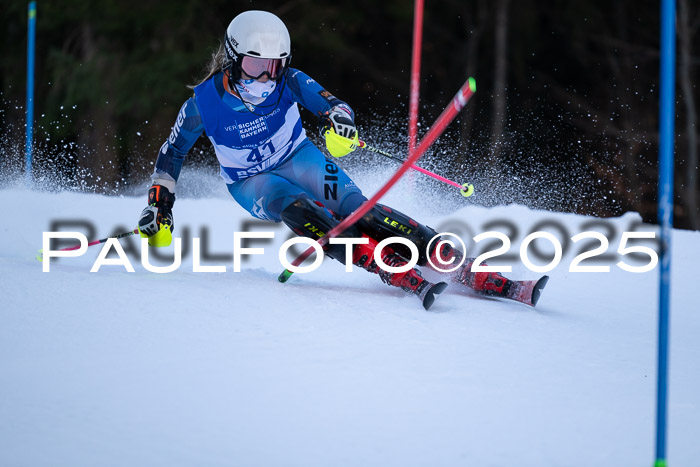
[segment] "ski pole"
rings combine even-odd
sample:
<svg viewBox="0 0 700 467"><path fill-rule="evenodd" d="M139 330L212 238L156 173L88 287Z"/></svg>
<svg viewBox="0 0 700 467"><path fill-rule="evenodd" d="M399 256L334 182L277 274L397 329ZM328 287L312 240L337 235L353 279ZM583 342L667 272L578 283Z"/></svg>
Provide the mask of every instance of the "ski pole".
<svg viewBox="0 0 700 467"><path fill-rule="evenodd" d="M460 189L461 194L465 197L470 197L474 192L474 186L469 183L460 184L415 165L411 163L410 168L411 168L436 179ZM359 147L375 153L379 154L396 161L403 163L406 161L383 150L367 145L365 141L359 140L358 148Z"/></svg>
<svg viewBox="0 0 700 467"><path fill-rule="evenodd" d="M474 79L470 77L463 85L447 107L443 111L416 148L409 152L408 158L397 171L370 199L366 201L356 210L328 232L316 242L323 247L330 239L339 235L365 215L408 170L412 164L420 158L440 135L454 118L465 106L476 90L476 84ZM313 247L309 247L292 262L292 266L297 267L315 251ZM286 269L278 277L278 281L284 283L292 276L293 271Z"/></svg>
<svg viewBox="0 0 700 467"><path fill-rule="evenodd" d="M138 227L133 230L98 240L95 240L87 244L88 247L99 244L104 243L111 238L115 238L117 239L137 234L139 233ZM81 245L79 244L74 246L64 248L55 251L66 251L75 250L79 249ZM35 258L39 261L43 261L43 249L40 249Z"/></svg>

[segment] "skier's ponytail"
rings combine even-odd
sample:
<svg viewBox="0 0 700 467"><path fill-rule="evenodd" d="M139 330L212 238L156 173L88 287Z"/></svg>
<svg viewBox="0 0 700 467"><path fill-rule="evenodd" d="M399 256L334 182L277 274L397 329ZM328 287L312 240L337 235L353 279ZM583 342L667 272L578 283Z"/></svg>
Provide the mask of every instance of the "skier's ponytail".
<svg viewBox="0 0 700 467"><path fill-rule="evenodd" d="M191 89L213 77L216 73L221 72L228 64L229 60L226 54L223 40L216 51L212 53L211 58L209 62L204 69L205 77L199 80L196 84L186 86Z"/></svg>

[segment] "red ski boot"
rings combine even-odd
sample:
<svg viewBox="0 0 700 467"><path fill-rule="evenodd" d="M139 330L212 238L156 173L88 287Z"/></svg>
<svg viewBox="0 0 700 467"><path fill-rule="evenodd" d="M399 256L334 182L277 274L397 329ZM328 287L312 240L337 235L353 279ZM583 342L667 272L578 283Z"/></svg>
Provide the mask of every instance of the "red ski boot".
<svg viewBox="0 0 700 467"><path fill-rule="evenodd" d="M452 281L464 285L481 294L514 300L535 307L540 297L541 292L550 277L544 276L538 280L526 281L517 281L511 280L496 272L472 272L472 268L475 258L466 258L462 266L449 274ZM431 255L429 264L434 265L446 264L449 260L453 259L454 263L458 263L463 259L461 251L453 249L449 244L443 243L441 247L440 256L441 262L437 256L438 252L434 250ZM438 272L443 272L434 267ZM482 267L487 265L483 262Z"/></svg>
<svg viewBox="0 0 700 467"><path fill-rule="evenodd" d="M379 275L383 282L402 289L407 292L417 295L421 300L426 311L434 302L437 295L444 291L447 286L445 282L434 284L423 278L419 270L415 268L399 273L392 273L380 268L374 259L374 252L378 242L370 237L362 235L369 239L369 243L364 245L357 245L353 252L353 264ZM406 259L389 247L384 247L381 253L381 258L388 267L399 267L409 263Z"/></svg>

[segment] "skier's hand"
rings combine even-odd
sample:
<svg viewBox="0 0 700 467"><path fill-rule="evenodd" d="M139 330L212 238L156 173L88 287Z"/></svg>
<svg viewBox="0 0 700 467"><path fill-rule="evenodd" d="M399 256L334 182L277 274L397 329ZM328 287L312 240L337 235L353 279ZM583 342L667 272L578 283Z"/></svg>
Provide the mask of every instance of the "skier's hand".
<svg viewBox="0 0 700 467"><path fill-rule="evenodd" d="M355 150L359 143L358 133L353 120L350 110L343 106L339 105L334 107L321 117L320 128L321 135L325 137L326 146L330 154L335 157L342 157Z"/></svg>
<svg viewBox="0 0 700 467"><path fill-rule="evenodd" d="M172 237L172 231L174 228L172 209L175 199L175 195L168 190L165 186L155 184L149 189L148 196L148 206L142 211L138 226L141 237L148 238L149 245L158 247L171 245Z"/></svg>

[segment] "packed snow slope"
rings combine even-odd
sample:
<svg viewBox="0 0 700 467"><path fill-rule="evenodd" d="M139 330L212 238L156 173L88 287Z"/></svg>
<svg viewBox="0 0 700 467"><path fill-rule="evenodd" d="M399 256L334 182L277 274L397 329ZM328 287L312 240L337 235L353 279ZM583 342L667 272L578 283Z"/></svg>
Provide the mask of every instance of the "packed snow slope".
<svg viewBox="0 0 700 467"><path fill-rule="evenodd" d="M226 196L203 199L180 197L175 206L175 232L183 241L183 263L175 272L160 274L144 269L136 236L120 240L135 273L120 265L102 265L97 272L90 272L103 246L93 246L81 257L53 259L48 273L34 257L42 244L42 233L53 229L86 233L90 240L133 228L146 199L69 193L44 193L15 188L0 191L3 217L0 234L0 466L126 466L641 466L653 463L654 451L658 268L646 273L625 272L615 264L621 260L640 267L647 261L617 254L623 231L654 231L632 214L611 220L532 210L519 206L482 209L455 194L457 208L437 211L425 206L422 196L393 195L387 203L442 232L455 232L466 240L487 230L500 230L511 238L510 276L519 279L540 277L519 260L520 243L530 231L550 231L566 247L537 308L477 296L452 285L427 312L416 298L384 285L377 276L358 270L347 274L341 265L327 259L316 272L294 275L287 284L278 283L278 248L289 236L284 226L256 223ZM675 467L700 465L700 315L697 302L700 232L674 231L668 460ZM600 243L570 242L570 237L594 229L610 238L606 256L581 263L610 266L610 272L569 272L574 256ZM233 272L233 231L273 231L274 240L252 240L248 247L264 248L264 254L244 258L241 272ZM192 237L201 238L201 264L226 267L226 272L193 272ZM528 250L533 263L544 265L532 252L551 253L548 242L539 240ZM466 245L474 253L485 245L470 240Z"/></svg>

